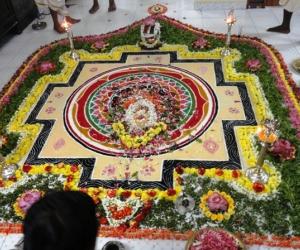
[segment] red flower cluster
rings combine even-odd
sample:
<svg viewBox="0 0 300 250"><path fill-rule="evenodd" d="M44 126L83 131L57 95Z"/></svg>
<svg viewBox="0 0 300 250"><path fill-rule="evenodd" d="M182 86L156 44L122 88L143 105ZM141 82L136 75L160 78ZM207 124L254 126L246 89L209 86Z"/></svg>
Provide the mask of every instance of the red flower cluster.
<svg viewBox="0 0 300 250"><path fill-rule="evenodd" d="M135 219L130 222L130 228L138 228L138 227L140 223L146 216L150 211L152 207L152 202L148 201L146 202L145 202L143 207L141 211L139 212L135 218Z"/></svg>
<svg viewBox="0 0 300 250"><path fill-rule="evenodd" d="M170 187L167 191L167 195L169 196L173 196L176 195L176 190L175 190L171 188Z"/></svg>
<svg viewBox="0 0 300 250"><path fill-rule="evenodd" d="M111 217L116 220L120 220L126 217L131 215L133 210L132 207L126 206L123 208L119 210L118 211L118 207L115 205L113 205L108 208L111 213Z"/></svg>
<svg viewBox="0 0 300 250"><path fill-rule="evenodd" d="M23 169L22 167L23 172L27 173L30 172L31 168L32 170L32 166L27 164L23 165Z"/></svg>
<svg viewBox="0 0 300 250"><path fill-rule="evenodd" d="M254 182L252 188L253 186L253 190L258 193L263 192L265 188L264 184L259 182Z"/></svg>

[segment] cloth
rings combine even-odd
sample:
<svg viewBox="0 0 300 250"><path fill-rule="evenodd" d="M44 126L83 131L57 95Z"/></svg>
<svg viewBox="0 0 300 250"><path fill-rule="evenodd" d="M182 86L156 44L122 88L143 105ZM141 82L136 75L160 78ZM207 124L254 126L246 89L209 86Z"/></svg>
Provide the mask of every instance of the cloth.
<svg viewBox="0 0 300 250"><path fill-rule="evenodd" d="M38 6L47 6L54 11L58 12L60 15L67 16L69 15L68 11L65 5L65 0L35 0L35 2L37 5Z"/></svg>
<svg viewBox="0 0 300 250"><path fill-rule="evenodd" d="M290 12L293 12L299 9L300 9L300 1L298 0L280 0L279 4L285 7L283 8Z"/></svg>

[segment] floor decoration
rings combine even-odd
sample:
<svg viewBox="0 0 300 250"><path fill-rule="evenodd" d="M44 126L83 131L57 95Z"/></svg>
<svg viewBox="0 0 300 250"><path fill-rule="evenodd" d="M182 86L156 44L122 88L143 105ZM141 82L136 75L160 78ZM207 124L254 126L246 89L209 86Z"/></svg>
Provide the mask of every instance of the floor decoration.
<svg viewBox="0 0 300 250"><path fill-rule="evenodd" d="M22 66L0 94L0 152L2 156L0 186L0 232L11 233L21 231L20 223L30 205L51 190L78 190L88 193L97 205L101 236L121 236L131 238L189 239L195 231L205 228L222 228L227 231L217 231L232 240L225 232L235 233L246 244L264 244L272 246L300 247L299 191L300 141L300 92L293 81L281 56L275 49L256 38L231 36L230 54L221 56L227 36L197 29L162 15L155 15L108 34L74 38L74 47L80 60L70 58L69 40L56 41L37 50ZM278 121L278 135L268 149L260 166L268 176L267 182L252 181L244 174L248 169L256 166L261 148L261 127L267 119ZM144 50L139 46L141 26L149 23L159 22L161 47L151 50Z"/></svg>
<svg viewBox="0 0 300 250"><path fill-rule="evenodd" d="M161 4L156 4L152 6L151 6L148 8L148 12L150 15L165 14L167 11L168 10L166 6Z"/></svg>

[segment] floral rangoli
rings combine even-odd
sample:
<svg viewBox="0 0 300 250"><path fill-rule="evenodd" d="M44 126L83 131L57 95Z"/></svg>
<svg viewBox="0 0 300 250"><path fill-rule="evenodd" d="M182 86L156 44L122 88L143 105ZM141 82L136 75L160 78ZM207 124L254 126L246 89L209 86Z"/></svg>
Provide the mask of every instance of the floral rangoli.
<svg viewBox="0 0 300 250"><path fill-rule="evenodd" d="M263 244L278 246L300 247L298 179L300 124L299 88L294 83L281 56L276 50L259 39L233 36L230 55L222 57L221 53L225 40L225 34L216 34L197 29L157 13L151 18L160 23L162 46L155 50L143 50L139 45L141 25L150 20L146 19L109 34L75 38L74 42L80 61L74 61L69 55L68 39L57 41L37 50L22 66L0 94L0 157L1 174L0 181L0 232L8 233L21 232L20 223L31 204L51 190L78 190L90 195L97 206L101 236L120 236L140 238L188 239L192 230L198 230L204 226L222 228L240 236L246 244ZM264 183L250 180L244 172L256 166L261 148L259 128L267 118L279 121L278 139L266 153L266 159L261 166L270 178ZM187 197L193 200L187 214L182 206L179 214L176 206L182 201L188 201Z"/></svg>

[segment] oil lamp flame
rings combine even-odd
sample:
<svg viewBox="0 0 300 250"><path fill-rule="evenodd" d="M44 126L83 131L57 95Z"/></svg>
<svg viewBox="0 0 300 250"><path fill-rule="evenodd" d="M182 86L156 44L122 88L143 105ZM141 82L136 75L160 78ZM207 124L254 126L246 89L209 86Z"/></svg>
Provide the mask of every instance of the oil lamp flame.
<svg viewBox="0 0 300 250"><path fill-rule="evenodd" d="M65 18L64 20L61 24L61 25L67 32L71 27L71 23L69 23Z"/></svg>
<svg viewBox="0 0 300 250"><path fill-rule="evenodd" d="M227 19L226 17L226 22L228 25L232 25L233 24L236 22L236 17L234 15L234 10L231 10L228 14Z"/></svg>

